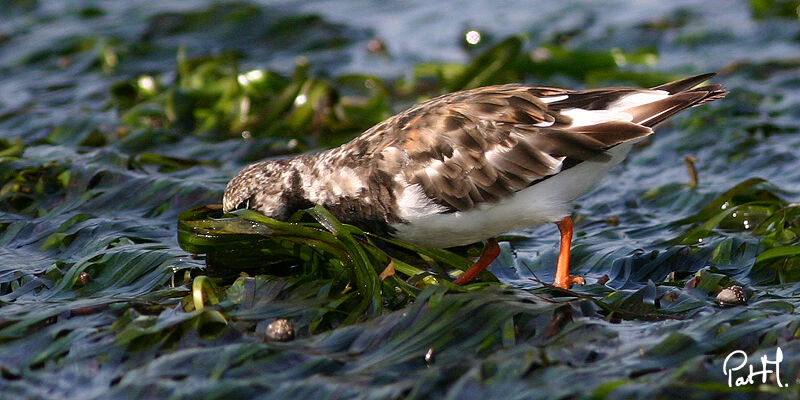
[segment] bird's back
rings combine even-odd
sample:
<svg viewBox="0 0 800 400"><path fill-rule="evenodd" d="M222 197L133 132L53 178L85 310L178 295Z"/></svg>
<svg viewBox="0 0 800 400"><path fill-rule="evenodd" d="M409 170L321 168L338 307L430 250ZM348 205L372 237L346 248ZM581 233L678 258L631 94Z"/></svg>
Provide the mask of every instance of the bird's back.
<svg viewBox="0 0 800 400"><path fill-rule="evenodd" d="M693 88L714 75L704 74L650 88L608 88L579 91L520 84L492 86L447 94L419 104L382 122L344 145L315 155L280 161L278 166L267 162L248 167L229 183L224 200L226 211L245 206L275 217L284 217L294 211L280 197L294 200L296 206L320 204L330 209L338 218L379 232L396 233L415 242L480 229L464 222L464 213L469 213L472 221L494 218L497 230L507 226L502 232L522 226L549 221L567 210L571 201L594 185L606 171L622 160L633 142L652 134L652 127L684 109L723 97L727 93L719 84ZM492 235L471 232L457 243L478 238ZM411 230L418 232L432 230L429 234L402 234ZM439 245L454 245L451 241L443 240Z"/></svg>

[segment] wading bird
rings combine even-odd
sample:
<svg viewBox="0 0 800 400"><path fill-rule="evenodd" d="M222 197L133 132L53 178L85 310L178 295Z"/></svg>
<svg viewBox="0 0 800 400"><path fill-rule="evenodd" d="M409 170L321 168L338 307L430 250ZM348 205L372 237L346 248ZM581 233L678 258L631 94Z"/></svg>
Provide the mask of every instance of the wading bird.
<svg viewBox="0 0 800 400"><path fill-rule="evenodd" d="M578 91L522 84L496 85L446 94L417 105L382 122L342 146L314 154L264 161L247 166L228 183L223 200L224 212L248 207L274 219L286 219L300 209L322 204L340 221L424 247L451 247L487 240L481 258L454 283L468 283L500 253L495 237L501 233L546 223L555 223L562 234L554 285L563 289L585 280L569 274L570 247L573 228L570 213L572 202L593 187L611 168L622 161L635 143L652 134L654 126L682 110L724 97L728 93L718 84L695 87L715 74L702 74L650 88L611 87Z"/></svg>

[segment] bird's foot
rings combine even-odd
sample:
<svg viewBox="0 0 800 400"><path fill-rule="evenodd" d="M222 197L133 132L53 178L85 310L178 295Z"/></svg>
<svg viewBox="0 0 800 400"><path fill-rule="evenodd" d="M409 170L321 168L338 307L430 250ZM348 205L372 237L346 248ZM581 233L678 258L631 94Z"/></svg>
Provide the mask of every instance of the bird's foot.
<svg viewBox="0 0 800 400"><path fill-rule="evenodd" d="M564 289L568 289L575 283L583 285L585 282L583 278L578 276L569 275L570 253L571 241L573 233L573 220L568 216L556 223L561 234L560 249L557 264L557 268L553 286Z"/></svg>
<svg viewBox="0 0 800 400"><path fill-rule="evenodd" d="M569 275L564 279L556 279L553 284L553 286L558 287L564 289L570 289L573 284L577 284L584 285L585 281L582 277L578 276Z"/></svg>

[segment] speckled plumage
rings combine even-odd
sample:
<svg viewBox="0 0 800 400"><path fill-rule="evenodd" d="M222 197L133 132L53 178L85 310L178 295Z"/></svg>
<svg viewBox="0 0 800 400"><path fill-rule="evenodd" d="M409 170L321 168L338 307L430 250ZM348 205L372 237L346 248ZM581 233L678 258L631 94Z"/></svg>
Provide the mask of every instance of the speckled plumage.
<svg viewBox="0 0 800 400"><path fill-rule="evenodd" d="M510 230L564 218L575 198L591 188L604 173L623 159L633 143L651 134L653 126L684 109L723 97L727 92L718 84L691 89L714 75L705 74L673 82L650 89L632 88L608 88L580 91L516 84L492 86L443 95L415 106L382 122L340 147L315 154L285 159L263 161L246 167L228 184L223 200L225 212L247 207L277 219L285 219L300 209L320 203L341 220L381 234L390 234L423 246L442 247L466 244Z"/></svg>

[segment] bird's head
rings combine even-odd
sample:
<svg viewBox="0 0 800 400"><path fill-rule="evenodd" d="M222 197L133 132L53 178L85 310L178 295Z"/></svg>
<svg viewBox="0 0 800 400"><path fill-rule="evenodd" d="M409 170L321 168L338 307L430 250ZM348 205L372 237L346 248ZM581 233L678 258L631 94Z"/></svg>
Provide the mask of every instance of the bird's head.
<svg viewBox="0 0 800 400"><path fill-rule="evenodd" d="M228 183L223 196L223 211L230 212L241 209L252 209L270 217L278 217L284 215L286 208L286 199L284 195L286 183L286 167L283 160L257 162L248 166L242 170Z"/></svg>

